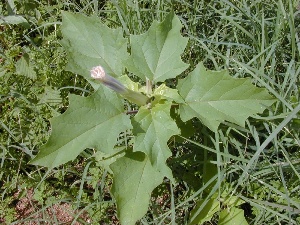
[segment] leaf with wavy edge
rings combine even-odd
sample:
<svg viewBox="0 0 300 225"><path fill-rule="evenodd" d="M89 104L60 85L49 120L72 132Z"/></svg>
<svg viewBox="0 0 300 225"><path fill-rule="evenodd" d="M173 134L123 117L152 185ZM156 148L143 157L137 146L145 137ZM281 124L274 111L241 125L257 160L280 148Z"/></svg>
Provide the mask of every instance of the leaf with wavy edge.
<svg viewBox="0 0 300 225"><path fill-rule="evenodd" d="M47 143L42 147L37 155L30 163L32 164L44 166L52 168L58 166L76 158L85 148L94 148L105 153L111 153L120 133L126 130L132 128L129 117L124 112L123 103L114 92L104 87L100 87L95 93L88 97L82 97L75 95L70 95L70 105L65 113L57 117L51 119L52 129L51 135Z"/></svg>
<svg viewBox="0 0 300 225"><path fill-rule="evenodd" d="M275 101L273 97L269 95L266 89L258 88L251 84L251 80L248 78L232 78L227 71L210 71L205 68L202 63L199 63L195 69L184 79L179 81L177 88L180 95L185 99L185 104L180 104L180 116L184 122L195 117L199 118L203 124L213 131L216 131L220 123L224 121L228 121L244 127L245 121L248 117L257 113L262 113L266 107L272 105Z"/></svg>
<svg viewBox="0 0 300 225"><path fill-rule="evenodd" d="M69 71L79 74L90 80L90 68L100 65L104 68L107 73L113 76L121 76L124 68L123 61L127 59L129 54L127 52L127 40L123 36L122 28L111 29L104 25L98 17L87 17L78 13L62 12L62 30L63 38L62 43L67 51L69 60L67 67Z"/></svg>
<svg viewBox="0 0 300 225"><path fill-rule="evenodd" d="M144 216L147 211L152 191L163 181L163 175L159 172L152 166L150 161L144 153L140 152L136 152L132 153L127 153L124 157L120 158L114 163L110 165L114 175L114 179L112 189L112 193L117 203L118 215L122 225L134 225L136 221L140 219Z"/></svg>
<svg viewBox="0 0 300 225"><path fill-rule="evenodd" d="M181 60L180 56L183 52L186 46L188 39L181 36L180 31L182 27L181 23L177 16L174 15L174 12L170 12L166 17L164 21L160 23L154 21L149 29L146 33L139 35L130 35L131 51L131 55L125 64L129 71L138 76L145 81L147 77L150 81L158 82L163 81L169 78L174 78L188 68L188 65Z"/></svg>
<svg viewBox="0 0 300 225"><path fill-rule="evenodd" d="M133 123L135 138L134 144L133 151L140 151L146 153L149 158L151 162L157 169L159 171L166 176L171 179L173 179L172 173L170 169L166 164L166 160L171 156L171 152L167 144L167 143L171 136L179 134L180 132L175 122L170 115L171 102L166 102L162 104L156 104L153 108L149 109L146 107L141 107L138 113L135 115Z"/></svg>

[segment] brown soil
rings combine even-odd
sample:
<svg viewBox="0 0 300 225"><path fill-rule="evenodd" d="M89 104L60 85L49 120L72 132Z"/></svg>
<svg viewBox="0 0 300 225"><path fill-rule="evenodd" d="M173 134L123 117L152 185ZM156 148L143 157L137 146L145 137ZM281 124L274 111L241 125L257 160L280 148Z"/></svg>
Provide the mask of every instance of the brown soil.
<svg viewBox="0 0 300 225"><path fill-rule="evenodd" d="M46 208L46 209L42 211L41 208L33 198L33 190L31 189L27 191L26 196L20 199L17 203L15 209L17 213L16 217L16 221L21 221L16 225L36 225L40 224L47 225L52 225L55 220L55 225L62 224L71 224L78 212L78 210L72 210L71 204L63 202L55 204ZM88 213L84 213L78 217L86 223L91 223L91 222L87 214ZM6 224L3 218L0 218L0 224ZM76 221L73 225L81 225L82 223ZM18 198L19 193L15 193L14 197Z"/></svg>

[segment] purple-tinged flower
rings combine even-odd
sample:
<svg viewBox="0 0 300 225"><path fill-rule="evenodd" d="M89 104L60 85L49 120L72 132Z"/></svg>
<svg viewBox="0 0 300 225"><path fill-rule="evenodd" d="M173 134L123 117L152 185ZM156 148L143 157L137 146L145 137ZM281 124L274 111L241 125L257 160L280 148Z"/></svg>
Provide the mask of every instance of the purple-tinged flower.
<svg viewBox="0 0 300 225"><path fill-rule="evenodd" d="M117 80L111 76L107 74L106 73L102 66L95 66L97 67L93 67L90 72L91 72L91 77L102 82L102 83L118 93L122 94L126 93L127 89L126 87Z"/></svg>
<svg viewBox="0 0 300 225"><path fill-rule="evenodd" d="M90 71L91 73L91 77L97 80L98 80L106 86L110 88L123 96L130 101L131 101L136 104L142 106L142 105L146 105L149 99L148 97L139 92L133 91L128 89L121 83L117 80L111 76L107 74L102 66L95 66L97 67L93 67Z"/></svg>

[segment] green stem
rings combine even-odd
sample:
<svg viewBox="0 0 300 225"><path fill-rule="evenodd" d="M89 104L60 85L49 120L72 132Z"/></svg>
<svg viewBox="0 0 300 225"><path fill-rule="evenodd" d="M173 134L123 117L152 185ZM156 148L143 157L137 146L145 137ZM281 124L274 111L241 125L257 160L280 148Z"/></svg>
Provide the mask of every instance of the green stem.
<svg viewBox="0 0 300 225"><path fill-rule="evenodd" d="M147 96L151 96L152 94L152 83L147 77L146 80L146 92Z"/></svg>
<svg viewBox="0 0 300 225"><path fill-rule="evenodd" d="M126 88L126 92L120 93L121 95L130 101L140 106L146 105L149 99L148 97L139 92L137 92L130 90Z"/></svg>

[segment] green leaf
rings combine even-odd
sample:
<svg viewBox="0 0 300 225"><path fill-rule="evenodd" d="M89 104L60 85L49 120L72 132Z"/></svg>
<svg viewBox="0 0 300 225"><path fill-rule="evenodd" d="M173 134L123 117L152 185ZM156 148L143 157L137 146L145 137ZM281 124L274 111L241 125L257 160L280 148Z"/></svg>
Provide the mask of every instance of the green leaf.
<svg viewBox="0 0 300 225"><path fill-rule="evenodd" d="M22 75L31 79L35 80L37 77L36 78L36 73L33 68L31 64L29 59L29 55L26 53L17 61L16 66L16 73L20 75Z"/></svg>
<svg viewBox="0 0 300 225"><path fill-rule="evenodd" d="M88 97L82 97L75 95L70 95L70 105L67 111L63 114L51 120L52 128L52 133L47 143L43 146L38 154L31 162L31 164L39 165L49 167L55 167L74 159L86 148L94 148L105 153L111 153L120 133L132 127L129 118L125 115L122 102L114 92L104 87L100 87L94 94Z"/></svg>
<svg viewBox="0 0 300 225"><path fill-rule="evenodd" d="M138 83L131 80L127 75L124 75L118 78L118 80L127 88L132 91L139 92L141 87L142 86Z"/></svg>
<svg viewBox="0 0 300 225"><path fill-rule="evenodd" d="M211 197L205 205L204 204L205 200L203 199L197 202L197 203L194 209L191 211L190 218L192 218L189 223L189 225L203 224L203 223L211 220L214 214L220 210L220 203L217 198L218 198L218 194L215 194L215 195Z"/></svg>
<svg viewBox="0 0 300 225"><path fill-rule="evenodd" d="M251 84L251 80L248 78L232 78L227 71L207 71L201 62L186 78L180 81L177 87L180 95L184 98L185 104L180 104L180 113L181 117L184 122L194 117L199 118L203 124L213 131L216 131L220 123L224 121L228 121L239 125L244 126L245 121L248 117L257 113L262 113L266 107L271 105L276 101L268 93L266 89L258 88Z"/></svg>
<svg viewBox="0 0 300 225"><path fill-rule="evenodd" d="M131 51L131 55L126 64L127 69L145 81L148 79L155 82L163 81L169 78L174 78L188 68L188 64L183 63L180 57L186 46L188 39L181 36L180 31L182 26L180 20L172 12L167 15L164 21L160 23L154 21L148 31L141 35L130 35Z"/></svg>
<svg viewBox="0 0 300 225"><path fill-rule="evenodd" d="M19 24L23 26L23 27L28 29L29 27L30 29L30 24L28 22L23 16L17 15L8 15L10 16L5 16L1 18L0 19L0 24Z"/></svg>
<svg viewBox="0 0 300 225"><path fill-rule="evenodd" d="M184 101L180 95L179 95L177 90L175 89L170 88L165 85L166 84L161 84L160 86L155 89L153 94L156 100L157 98L158 102L159 100L164 99L176 102L177 103L184 103Z"/></svg>
<svg viewBox="0 0 300 225"><path fill-rule="evenodd" d="M233 207L229 209L225 209L221 211L219 216L219 218L220 216L218 225L248 225L248 223L245 218L244 215L244 210L236 208L237 207Z"/></svg>
<svg viewBox="0 0 300 225"><path fill-rule="evenodd" d="M106 25L102 24L100 19L96 17L87 17L81 14L70 13L68 12L62 12L62 33L64 38L62 43L67 51L69 58L69 62L67 67L70 71L81 75L90 80L90 71L92 67L100 65L104 68L106 72L112 76L121 76L124 68L123 61L128 58L127 47L127 39L123 38L122 32L122 28L114 29L109 29Z"/></svg>
<svg viewBox="0 0 300 225"><path fill-rule="evenodd" d="M15 15L17 13L17 9L14 2L16 0L7 0L7 7L8 15ZM2 12L2 6L1 8L1 14Z"/></svg>
<svg viewBox="0 0 300 225"><path fill-rule="evenodd" d="M147 211L152 191L163 181L163 175L159 172L152 166L150 161L144 153L140 152L135 152L126 154L125 157L120 158L114 163L111 166L114 176L114 180L112 188L112 193L117 203L118 215L122 225L134 225L136 221L140 219L144 216Z"/></svg>
<svg viewBox="0 0 300 225"><path fill-rule="evenodd" d="M62 102L62 98L60 96L60 92L59 90L55 90L50 87L45 87L45 89L44 93L39 95L39 100L38 104L50 104L48 105L53 106L61 103Z"/></svg>
<svg viewBox="0 0 300 225"><path fill-rule="evenodd" d="M166 164L166 160L171 156L171 152L168 147L167 143L171 136L181 133L176 124L173 120L170 115L171 102L167 102L162 104L156 104L153 108L149 109L143 106L136 115L133 122L134 128L133 133L135 134L134 151L140 151L146 153L149 158L151 162L157 169L159 171L166 176L171 179L173 178L172 173L170 169Z"/></svg>

